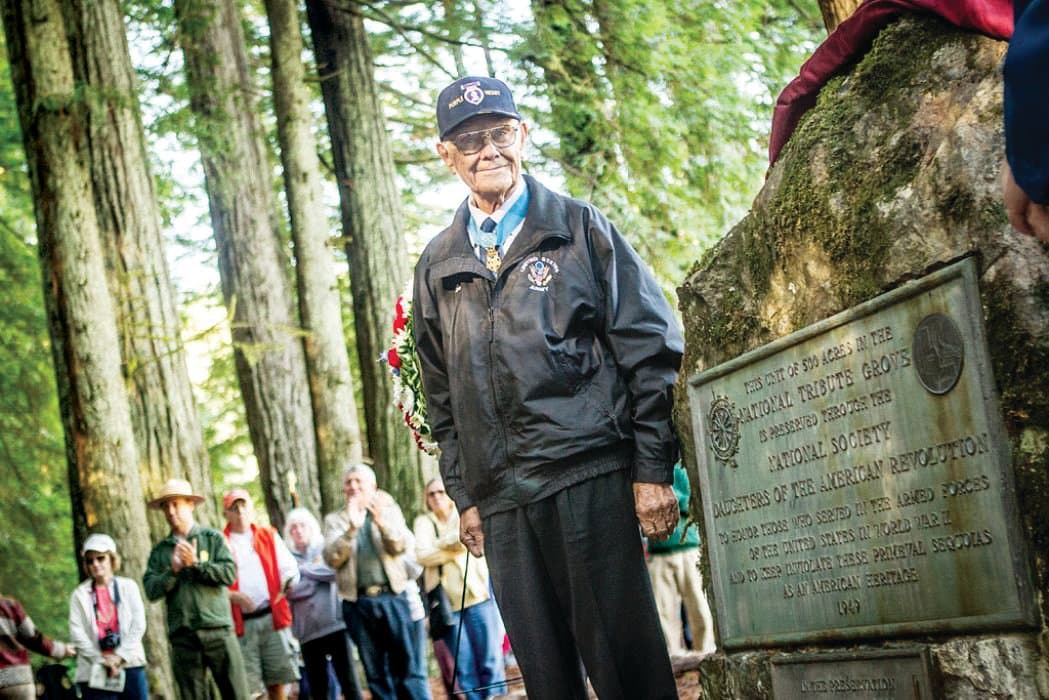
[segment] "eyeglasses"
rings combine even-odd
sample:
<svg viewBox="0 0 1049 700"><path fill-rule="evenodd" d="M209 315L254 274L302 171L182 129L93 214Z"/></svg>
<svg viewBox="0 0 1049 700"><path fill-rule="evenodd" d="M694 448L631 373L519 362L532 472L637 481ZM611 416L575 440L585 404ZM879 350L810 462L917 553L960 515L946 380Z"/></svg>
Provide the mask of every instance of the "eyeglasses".
<svg viewBox="0 0 1049 700"><path fill-rule="evenodd" d="M483 149L489 140L497 148L506 148L512 146L517 140L518 124L508 125L503 124L492 128L461 133L450 140L463 155L470 155Z"/></svg>
<svg viewBox="0 0 1049 700"><path fill-rule="evenodd" d="M105 561L108 559L108 554L102 554L104 555L89 556L85 556L84 561L88 564L92 564L96 562Z"/></svg>

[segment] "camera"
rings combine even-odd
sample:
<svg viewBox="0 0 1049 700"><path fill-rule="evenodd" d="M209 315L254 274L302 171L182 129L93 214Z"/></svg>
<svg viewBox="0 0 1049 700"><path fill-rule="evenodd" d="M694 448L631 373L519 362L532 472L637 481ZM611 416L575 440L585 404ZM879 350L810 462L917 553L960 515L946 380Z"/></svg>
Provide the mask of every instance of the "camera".
<svg viewBox="0 0 1049 700"><path fill-rule="evenodd" d="M102 651L111 651L115 649L120 645L121 641L120 633L107 629L105 635L99 639L99 646Z"/></svg>

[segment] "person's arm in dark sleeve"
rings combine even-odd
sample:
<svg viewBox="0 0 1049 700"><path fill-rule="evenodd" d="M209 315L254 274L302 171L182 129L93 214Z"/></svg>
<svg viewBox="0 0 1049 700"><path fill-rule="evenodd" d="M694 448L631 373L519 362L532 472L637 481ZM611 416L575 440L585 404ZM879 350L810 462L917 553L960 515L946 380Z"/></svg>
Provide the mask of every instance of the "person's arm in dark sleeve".
<svg viewBox="0 0 1049 700"><path fill-rule="evenodd" d="M221 586L229 586L237 579L237 570L235 561L224 537L216 533L198 535L198 552L204 550L205 546L210 551L206 561L202 561L202 557L198 554L198 559L195 565L191 567L186 567L179 571L179 575L187 575L199 582L210 585Z"/></svg>
<svg viewBox="0 0 1049 700"><path fill-rule="evenodd" d="M595 210L590 209L589 231L596 274L604 297L604 339L612 353L630 394L635 445L632 476L635 482L669 484L673 483L673 468L677 455L677 441L671 418L673 391L683 351L683 339L672 310L656 280L643 261L611 223Z"/></svg>
<svg viewBox="0 0 1049 700"><path fill-rule="evenodd" d="M1049 133L1046 128L1046 120L1049 113L1049 92L1046 88L1046 73L1049 66L1049 0L1016 0L1015 5L1015 27L1004 65L1004 109L1007 158L1016 182L1032 201L1045 205L1049 203Z"/></svg>
<svg viewBox="0 0 1049 700"><path fill-rule="evenodd" d="M430 289L432 283L426 279L425 255L417 266L414 281L412 323L421 376L427 407L427 419L433 436L440 448L439 468L447 494L452 498L461 514L473 505L462 480L458 458L458 434L452 417L449 380L443 350L443 342L436 301Z"/></svg>
<svg viewBox="0 0 1049 700"><path fill-rule="evenodd" d="M143 588L148 600L155 601L163 598L174 588L178 581L171 568L170 557L170 551L164 556L162 547L157 547L151 552L143 578Z"/></svg>

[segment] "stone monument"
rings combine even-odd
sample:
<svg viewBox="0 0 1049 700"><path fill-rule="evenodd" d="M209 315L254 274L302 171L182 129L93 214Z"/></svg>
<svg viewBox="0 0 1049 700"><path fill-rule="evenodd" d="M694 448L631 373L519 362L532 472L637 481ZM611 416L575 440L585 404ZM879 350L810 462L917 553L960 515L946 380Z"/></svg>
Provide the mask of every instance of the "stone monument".
<svg viewBox="0 0 1049 700"><path fill-rule="evenodd" d="M1002 156L1000 63L1005 45L927 18L907 17L887 27L857 66L829 83L788 144L749 213L693 270L678 292L686 330L686 355L677 394L677 421L694 485L693 514L704 531L704 577L715 613L719 651L701 665L705 698L1049 697L1046 554L1049 550L1049 251L1010 230L1001 205L998 178Z"/></svg>

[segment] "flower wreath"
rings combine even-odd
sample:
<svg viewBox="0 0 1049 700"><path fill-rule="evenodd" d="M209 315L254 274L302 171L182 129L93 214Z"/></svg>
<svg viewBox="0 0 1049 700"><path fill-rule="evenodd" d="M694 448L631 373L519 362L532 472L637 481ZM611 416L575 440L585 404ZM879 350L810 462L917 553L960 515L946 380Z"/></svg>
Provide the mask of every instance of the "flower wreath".
<svg viewBox="0 0 1049 700"><path fill-rule="evenodd" d="M395 405L402 414L418 448L431 455L436 455L439 450L427 422L426 400L422 388L420 371L413 331L412 304L412 287L410 281L405 291L396 300L391 347L381 355L380 361L387 365L392 376L393 386L392 396Z"/></svg>

